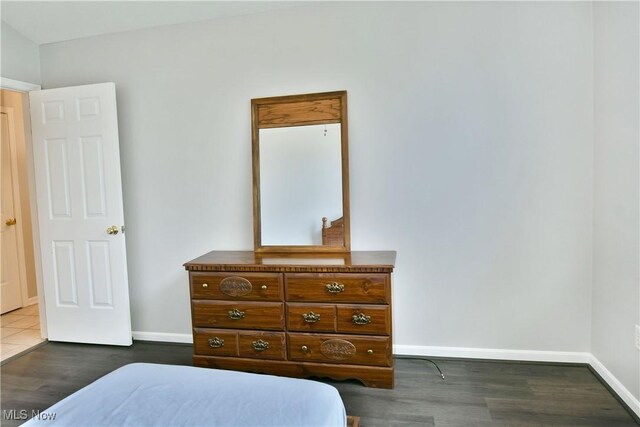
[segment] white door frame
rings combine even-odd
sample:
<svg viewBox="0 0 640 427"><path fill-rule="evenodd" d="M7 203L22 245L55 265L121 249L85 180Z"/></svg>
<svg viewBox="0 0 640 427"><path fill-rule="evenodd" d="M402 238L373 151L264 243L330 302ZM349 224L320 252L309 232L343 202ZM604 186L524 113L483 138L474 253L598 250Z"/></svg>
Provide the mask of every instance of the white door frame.
<svg viewBox="0 0 640 427"><path fill-rule="evenodd" d="M41 86L36 84L0 77L0 89L5 89L12 90L20 92L27 92L35 90L41 90Z"/></svg>
<svg viewBox="0 0 640 427"><path fill-rule="evenodd" d="M33 151L32 141L30 132L25 132L25 147L30 204L32 228L34 251L35 270L37 293L37 297L39 304L40 328L42 338L48 338L44 294L41 255L40 235L39 228L35 187L35 177ZM35 90L41 90L41 86L36 84L0 77L0 89L6 89L26 93ZM30 115L26 113L24 119L28 129L30 129ZM24 287L23 301L27 294L26 283L26 279L22 285Z"/></svg>

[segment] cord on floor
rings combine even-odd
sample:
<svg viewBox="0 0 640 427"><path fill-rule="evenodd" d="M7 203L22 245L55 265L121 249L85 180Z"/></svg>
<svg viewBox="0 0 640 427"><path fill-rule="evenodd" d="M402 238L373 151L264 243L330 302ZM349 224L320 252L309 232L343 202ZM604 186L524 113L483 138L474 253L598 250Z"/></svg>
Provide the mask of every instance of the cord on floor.
<svg viewBox="0 0 640 427"><path fill-rule="evenodd" d="M443 379L441 380L445 380L445 377L443 373L436 362L432 360L427 358L417 357L409 357L404 356L400 357L403 359L418 360L427 361L431 363L435 366L439 373L439 376Z"/></svg>

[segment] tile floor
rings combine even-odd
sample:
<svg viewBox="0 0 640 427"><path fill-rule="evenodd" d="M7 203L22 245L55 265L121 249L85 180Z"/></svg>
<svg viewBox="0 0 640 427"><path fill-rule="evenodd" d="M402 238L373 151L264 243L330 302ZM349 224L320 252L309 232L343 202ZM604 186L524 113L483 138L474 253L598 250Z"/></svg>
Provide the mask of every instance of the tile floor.
<svg viewBox="0 0 640 427"><path fill-rule="evenodd" d="M0 345L0 361L3 361L30 348L35 345L43 341L40 334L40 322L38 308L38 303L9 312L0 316L0 328L1 332Z"/></svg>

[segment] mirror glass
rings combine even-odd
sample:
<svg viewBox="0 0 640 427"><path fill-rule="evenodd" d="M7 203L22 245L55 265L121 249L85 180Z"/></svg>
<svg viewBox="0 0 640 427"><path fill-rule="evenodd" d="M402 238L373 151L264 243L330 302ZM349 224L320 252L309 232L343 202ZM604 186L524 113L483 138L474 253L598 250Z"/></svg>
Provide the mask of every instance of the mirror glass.
<svg viewBox="0 0 640 427"><path fill-rule="evenodd" d="M322 218L328 218L326 225L343 217L341 143L341 123L315 125L259 129L259 136L261 223L261 241L264 246L283 245L323 245L322 229L323 225Z"/></svg>

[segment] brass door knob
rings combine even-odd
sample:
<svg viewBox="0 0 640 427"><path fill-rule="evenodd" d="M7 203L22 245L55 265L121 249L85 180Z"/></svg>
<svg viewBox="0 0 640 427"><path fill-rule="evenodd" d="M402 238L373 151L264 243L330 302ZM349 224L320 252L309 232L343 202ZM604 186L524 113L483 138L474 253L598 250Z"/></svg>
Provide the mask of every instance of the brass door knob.
<svg viewBox="0 0 640 427"><path fill-rule="evenodd" d="M111 235L115 235L118 234L119 230L117 226L112 226L107 228L107 233Z"/></svg>
<svg viewBox="0 0 640 427"><path fill-rule="evenodd" d="M6 225L9 226L15 225L17 222L16 218L8 218L5 222Z"/></svg>

